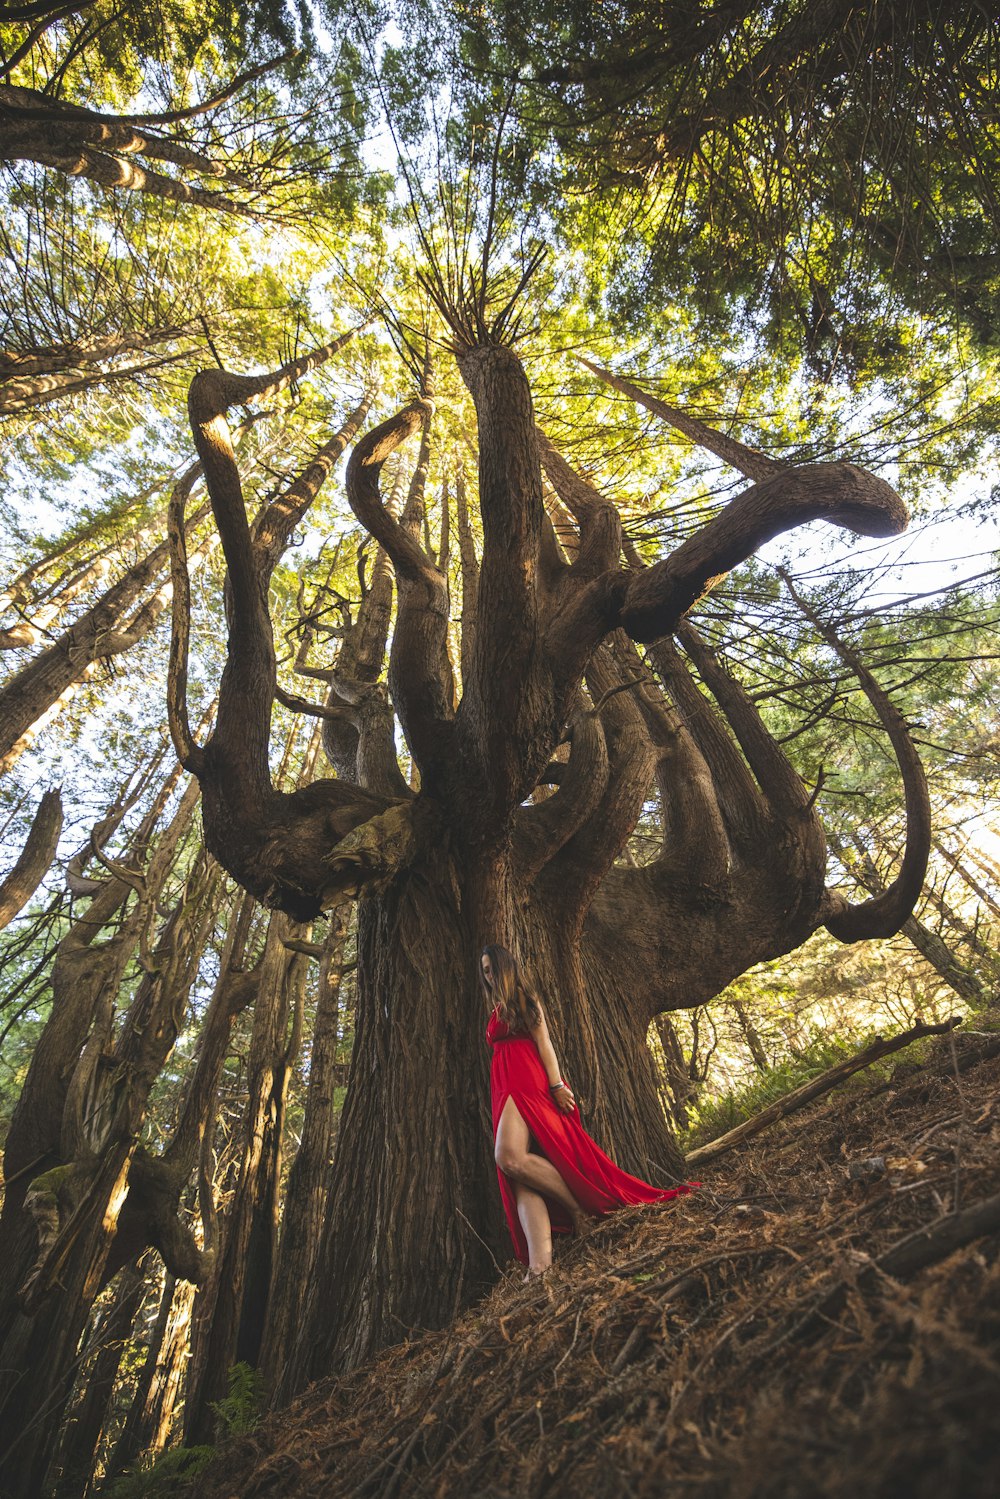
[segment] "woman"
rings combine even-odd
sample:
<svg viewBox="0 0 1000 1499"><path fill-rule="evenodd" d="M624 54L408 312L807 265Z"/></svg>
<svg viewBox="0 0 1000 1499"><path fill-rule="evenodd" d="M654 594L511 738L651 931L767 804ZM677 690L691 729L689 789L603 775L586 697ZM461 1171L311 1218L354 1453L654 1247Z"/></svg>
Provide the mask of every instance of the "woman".
<svg viewBox="0 0 1000 1499"><path fill-rule="evenodd" d="M539 998L522 975L512 954L502 946L490 945L482 950L480 980L492 1010L486 1032L492 1047L491 1088L496 1161L501 1194L517 1258L528 1267L525 1279L543 1273L552 1263L552 1232L584 1232L594 1216L601 1216L623 1206L666 1201L689 1192L694 1183L663 1191L618 1169L578 1123L575 1097L561 1075Z"/></svg>

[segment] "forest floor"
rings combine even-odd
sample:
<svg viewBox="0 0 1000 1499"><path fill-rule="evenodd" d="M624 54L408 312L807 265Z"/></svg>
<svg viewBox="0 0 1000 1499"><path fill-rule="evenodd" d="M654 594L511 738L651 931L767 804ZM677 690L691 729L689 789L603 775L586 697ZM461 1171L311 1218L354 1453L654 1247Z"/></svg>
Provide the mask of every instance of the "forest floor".
<svg viewBox="0 0 1000 1499"><path fill-rule="evenodd" d="M432 1496L522 1499L572 1495L587 1499L682 1495L705 1499L771 1499L825 1495L839 1499L996 1499L1000 1470L1000 1033L995 1012L846 1085L704 1169L703 1190L666 1207L624 1211L563 1251L549 1274L525 1287L514 1274L450 1327L392 1348L360 1371L318 1385L238 1442L194 1482L198 1499L352 1499Z"/></svg>

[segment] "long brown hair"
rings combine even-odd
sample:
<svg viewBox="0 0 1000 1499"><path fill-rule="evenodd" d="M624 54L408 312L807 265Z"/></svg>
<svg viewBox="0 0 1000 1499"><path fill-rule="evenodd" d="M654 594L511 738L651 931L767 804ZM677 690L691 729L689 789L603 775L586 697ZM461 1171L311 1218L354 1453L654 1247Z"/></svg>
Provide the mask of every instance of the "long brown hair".
<svg viewBox="0 0 1000 1499"><path fill-rule="evenodd" d="M542 1017L541 1002L531 983L522 972L516 959L508 949L491 943L483 948L479 971L480 983L490 1008L496 1007L501 1018L512 1032L523 1033L537 1027ZM487 981L482 969L482 956L489 959L493 975L492 982Z"/></svg>

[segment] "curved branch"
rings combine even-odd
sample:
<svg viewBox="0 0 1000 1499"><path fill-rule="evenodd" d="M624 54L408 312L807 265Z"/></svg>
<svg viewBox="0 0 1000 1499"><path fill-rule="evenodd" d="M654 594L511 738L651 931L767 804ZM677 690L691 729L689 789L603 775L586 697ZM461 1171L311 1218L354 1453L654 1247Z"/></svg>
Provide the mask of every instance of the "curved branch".
<svg viewBox="0 0 1000 1499"><path fill-rule="evenodd" d="M233 405L277 394L332 357L359 331L354 329L273 371L257 376L239 376L222 369L203 370L194 376L189 389L188 409L195 445L204 468L205 475L233 589L233 606L237 614L259 612L259 574L229 426L224 415Z"/></svg>
<svg viewBox="0 0 1000 1499"><path fill-rule="evenodd" d="M569 724L571 749L568 761L558 767L558 790L540 803L519 808L515 819L514 854L520 878L528 883L595 812L607 788L609 763L604 733L597 713L580 707Z"/></svg>
<svg viewBox="0 0 1000 1499"><path fill-rule="evenodd" d="M866 536L883 537L901 533L909 520L905 503L884 480L850 463L826 462L787 468L740 494L716 517L668 557L638 576L629 576L620 604L619 623L634 640L647 643L673 631L680 619L728 572L751 556L765 542L787 530L819 519Z"/></svg>
<svg viewBox="0 0 1000 1499"><path fill-rule="evenodd" d="M542 430L535 427L541 463L558 496L576 518L580 528L579 546L571 566L572 575L579 578L587 578L617 566L622 547L622 531L621 520L616 506L607 500L569 465Z"/></svg>
<svg viewBox="0 0 1000 1499"><path fill-rule="evenodd" d="M434 402L419 398L368 433L356 444L348 464L346 476L347 498L353 512L368 532L383 548L391 560L399 578L418 580L437 570L418 543L401 522L392 516L381 500L379 485L381 470L392 453L432 417Z"/></svg>
<svg viewBox="0 0 1000 1499"><path fill-rule="evenodd" d="M455 690L447 637L450 614L450 598L447 573L429 557L419 576L397 570L398 600L388 668L389 691L405 736L421 774L421 784L429 790L450 767L452 731L455 708ZM430 459L430 411L423 429L420 452L400 524L401 530L417 548L425 521L424 490Z"/></svg>
<svg viewBox="0 0 1000 1499"><path fill-rule="evenodd" d="M839 658L853 672L891 742L902 775L906 818L906 836L903 858L897 876L882 894L855 905L836 892L827 893L836 910L823 922L834 937L846 943L894 935L911 916L922 889L929 858L932 835L930 799L923 767L902 715L857 654L830 626L822 622L794 587L788 575L782 572L785 584L801 611Z"/></svg>
<svg viewBox="0 0 1000 1499"><path fill-rule="evenodd" d="M345 706L313 703L284 689L278 683L275 690L275 699L293 712L325 720L339 723L346 722L354 724L357 716L350 708Z"/></svg>
<svg viewBox="0 0 1000 1499"><path fill-rule="evenodd" d="M47 872L53 860L62 828L63 814L60 788L46 790L41 798L23 848L14 866L0 884L0 929L6 926L26 904Z"/></svg>
<svg viewBox="0 0 1000 1499"><path fill-rule="evenodd" d="M194 774L203 766L203 752L193 739L188 714L187 690L191 613L191 593L186 542L185 507L196 475L201 472L198 464L174 486L167 509L167 533L170 556L171 598L171 634L168 665L167 696L167 714L170 736L181 765Z"/></svg>

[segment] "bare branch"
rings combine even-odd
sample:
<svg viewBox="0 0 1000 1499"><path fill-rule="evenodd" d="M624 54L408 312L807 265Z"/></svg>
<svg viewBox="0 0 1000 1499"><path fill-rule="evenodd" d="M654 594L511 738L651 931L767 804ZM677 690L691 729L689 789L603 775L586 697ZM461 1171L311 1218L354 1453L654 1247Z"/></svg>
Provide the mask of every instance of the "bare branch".
<svg viewBox="0 0 1000 1499"><path fill-rule="evenodd" d="M699 420L651 395L632 382L582 357L581 362L604 382L641 405L683 433L698 445L705 448L754 481L762 481L783 469L785 465L725 434L720 433Z"/></svg>

